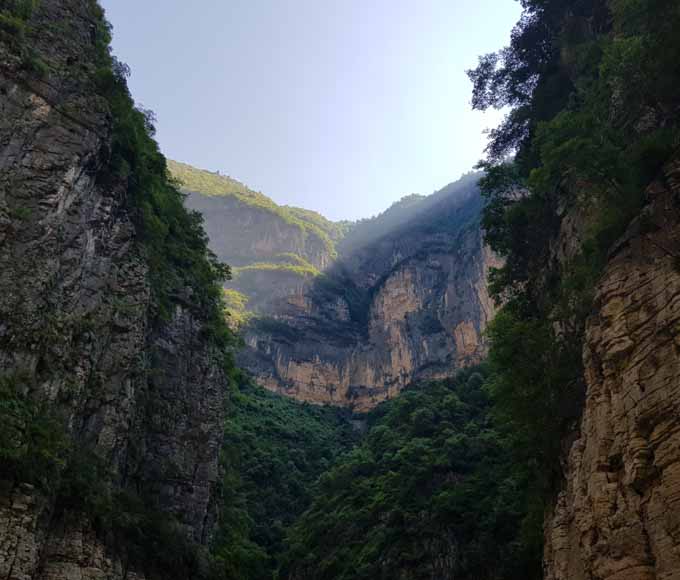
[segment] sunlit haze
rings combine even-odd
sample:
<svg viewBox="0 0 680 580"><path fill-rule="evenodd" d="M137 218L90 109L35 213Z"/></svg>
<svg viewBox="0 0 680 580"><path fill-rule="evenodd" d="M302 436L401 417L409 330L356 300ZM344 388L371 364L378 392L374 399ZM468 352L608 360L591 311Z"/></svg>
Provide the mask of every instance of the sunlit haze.
<svg viewBox="0 0 680 580"><path fill-rule="evenodd" d="M130 87L139 105L156 111L157 137L166 156L202 168L221 171L272 197L276 202L314 209L333 219L353 219L376 214L407 193L431 193L471 169L482 154L486 139L483 130L496 124L500 114L472 112L470 105L470 84L464 71L474 66L479 55L502 47L520 13L519 3L512 0L244 0L163 1L102 0L114 29L114 51L132 69Z"/></svg>

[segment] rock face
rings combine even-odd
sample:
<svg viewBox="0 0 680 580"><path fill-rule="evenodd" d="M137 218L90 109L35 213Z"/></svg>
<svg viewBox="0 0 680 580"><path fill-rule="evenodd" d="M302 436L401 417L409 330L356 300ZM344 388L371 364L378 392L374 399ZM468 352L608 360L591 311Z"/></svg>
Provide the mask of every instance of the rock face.
<svg viewBox="0 0 680 580"><path fill-rule="evenodd" d="M245 329L246 348L238 361L268 389L305 401L343 406L362 412L397 394L411 382L450 376L456 368L480 362L486 353L482 332L495 311L486 287L488 269L499 262L484 246L479 223L481 200L474 184L476 179L471 178L429 199L412 217L385 231L379 219L362 227L382 232L357 244L352 243L352 230L340 244L340 257L326 272L290 292L272 297L265 312Z"/></svg>
<svg viewBox="0 0 680 580"><path fill-rule="evenodd" d="M672 580L680 577L680 162L670 166L663 178L648 189L648 205L613 251L598 290L594 313L587 323L584 353L587 389L586 402L579 435L570 447L565 462L566 483L546 521L545 577L549 580Z"/></svg>
<svg viewBox="0 0 680 580"><path fill-rule="evenodd" d="M28 72L12 42L0 41L0 379L13 382L27 396L62 414L75 445L91 448L108 469L110 479L102 487L132 488L159 510L177 517L187 538L198 544L207 544L216 516L216 487L223 420L224 377L217 354L203 338L201 322L186 306L180 291L169 321L157 322L148 276L149 266L129 214L125 180L104 184L99 178L109 162L112 122L106 102L94 91L96 27L102 26L95 3L83 0L42 0L30 19L26 41L49 70L42 74ZM59 506L58 499L12 479L12 474L0 472L0 476L0 577L10 580L103 579L136 578L123 550L116 550L84 513Z"/></svg>
<svg viewBox="0 0 680 580"><path fill-rule="evenodd" d="M345 406L361 413L394 396L412 381L447 377L459 367L479 363L487 353L482 334L495 309L489 297L486 280L489 269L499 265L498 259L485 247L479 222L482 200L476 185L480 175L469 175L430 196L409 195L379 216L352 224L335 224L308 210L277 206L273 201L230 178L174 162L169 166L184 185L189 207L203 214L211 248L220 259L234 266L234 279L225 286L242 294L252 321L242 329L247 346L237 361L267 389L308 402Z"/></svg>
<svg viewBox="0 0 680 580"><path fill-rule="evenodd" d="M267 262L278 255L293 254L303 257L311 264L320 270L327 268L333 260L332 249L320 236L295 223L291 223L283 219L269 208L256 206L230 196L208 196L190 191L187 198L187 206L202 213L205 219L206 232L210 239L213 250L222 260L236 267L255 262Z"/></svg>

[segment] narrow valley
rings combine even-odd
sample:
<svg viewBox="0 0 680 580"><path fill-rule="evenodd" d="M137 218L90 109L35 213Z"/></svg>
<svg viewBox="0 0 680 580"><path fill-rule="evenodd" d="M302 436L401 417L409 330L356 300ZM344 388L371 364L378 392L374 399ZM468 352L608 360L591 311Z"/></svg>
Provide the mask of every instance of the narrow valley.
<svg viewBox="0 0 680 580"><path fill-rule="evenodd" d="M343 43L336 60L323 58L322 44L300 52L306 38L277 34L301 21L332 43L368 29L375 51L393 37L377 37L386 16L398 18L410 33L398 43L439 40L426 2L417 14L395 2L370 21L372 4L327 2L335 16L289 1L191 7L196 21L173 44L186 51L220 25L213 49L259 56L257 74L197 62L191 71L162 67L182 55L170 53L150 77L137 77L113 54L111 25L99 0L0 0L0 579L26 580L680 580L680 3L676 0L523 0L508 44L467 71L474 111L499 110L506 116L490 133L482 162L432 194L392 195L381 213L361 219L330 220L322 214L340 171L335 165L308 208L274 202L288 189L262 193L232 177L186 164L176 149L208 157L202 134L183 134L168 160L172 131L134 98L166 75L195 91L196 103L165 94L157 105L202 112L204 132L225 111L209 111L198 79L225 75L231 86L218 96L225 108L238 108L239 122L275 134L284 125L302 133L316 113L284 98L284 61L301 70L316 58L339 82L309 93L330 111L317 133L360 116L362 135L380 133L362 114L379 113L360 92L392 77L376 75L364 44ZM117 24L123 47L154 58L163 41L149 21L176 18L174 0L161 7L121 1L114 10L129 10L149 31L140 36ZM347 65L371 77L348 104L339 97L348 77L340 56L364 50ZM264 82L273 73L282 94L250 93L244 109L238 83ZM264 24L284 6L287 26L247 26L254 14ZM364 180L387 170L378 162L355 168ZM355 141L324 152L330 158L354 154ZM244 21L222 22L212 10L238 11ZM451 41L473 26L462 18L452 22ZM261 120L255 112L262 102L277 108ZM243 30L254 36L249 44L229 41ZM311 155L331 140L320 138L305 150ZM232 148L220 163L237 162ZM435 144L418 143L435 158Z"/></svg>

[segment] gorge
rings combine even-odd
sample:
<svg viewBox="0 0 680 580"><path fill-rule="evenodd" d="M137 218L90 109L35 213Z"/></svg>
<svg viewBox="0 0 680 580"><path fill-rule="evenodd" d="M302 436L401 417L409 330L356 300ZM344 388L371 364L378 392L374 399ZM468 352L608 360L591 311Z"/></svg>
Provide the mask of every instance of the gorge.
<svg viewBox="0 0 680 580"><path fill-rule="evenodd" d="M527 0L507 48L481 57L471 77L474 109L505 108L506 120L490 133L486 158L474 172L430 195L408 195L372 219L332 222L313 210L281 205L233 178L166 159L155 139L154 115L136 105L127 84L129 69L111 54L111 27L97 0L0 0L0 577L9 580L466 580L680 580L680 11L677 1Z"/></svg>

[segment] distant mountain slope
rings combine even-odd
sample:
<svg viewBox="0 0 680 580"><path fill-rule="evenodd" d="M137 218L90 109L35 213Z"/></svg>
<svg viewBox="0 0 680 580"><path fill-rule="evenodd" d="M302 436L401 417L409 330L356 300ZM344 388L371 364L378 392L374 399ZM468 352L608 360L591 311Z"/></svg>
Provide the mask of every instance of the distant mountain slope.
<svg viewBox="0 0 680 580"><path fill-rule="evenodd" d="M437 207L441 202L454 201L460 197L468 194L476 188L476 183L480 177L480 173L470 173L455 182L428 196L416 194L407 195L394 203L385 211L374 217L357 221L349 227L346 235L339 243L339 251L344 255L369 244L388 234L397 234L402 226L414 225L418 220L432 221L433 217L429 211Z"/></svg>
<svg viewBox="0 0 680 580"><path fill-rule="evenodd" d="M283 224L300 230L301 235L315 237L325 246L330 256L335 254L335 246L333 241L342 237L342 228L313 211L285 206L280 206L264 194L254 191L242 183L228 176L224 176L218 173L195 168L189 165L174 161L169 161L168 166L172 176L178 181L185 192L213 199L202 201L206 207L211 205L216 209L230 202L236 202L280 220Z"/></svg>
<svg viewBox="0 0 680 580"><path fill-rule="evenodd" d="M495 309L485 285L489 268L500 265L495 256L484 247L479 221L483 201L476 186L477 176L470 175L429 197L411 196L380 215L354 226L339 243L339 257L329 268L292 293L271 300L268 317L254 317L244 331L248 349L241 354L240 362L267 388L302 400L346 406L362 412L394 396L413 381L451 376L456 369L480 362L486 353L483 332Z"/></svg>
<svg viewBox="0 0 680 580"><path fill-rule="evenodd" d="M294 215L307 223L314 224L327 234L333 241L337 242L343 239L352 229L354 222L348 221L334 222L329 220L319 213L315 211L291 206L282 206Z"/></svg>
<svg viewBox="0 0 680 580"><path fill-rule="evenodd" d="M270 311L269 303L274 299L301 291L303 285L331 265L337 256L336 243L343 235L347 227L332 223L313 211L277 205L273 200L230 177L171 161L168 169L187 195L186 206L202 213L212 249L221 260L231 265L234 279L226 287L243 295L238 300L239 308L262 313ZM239 313L234 319L243 319Z"/></svg>

